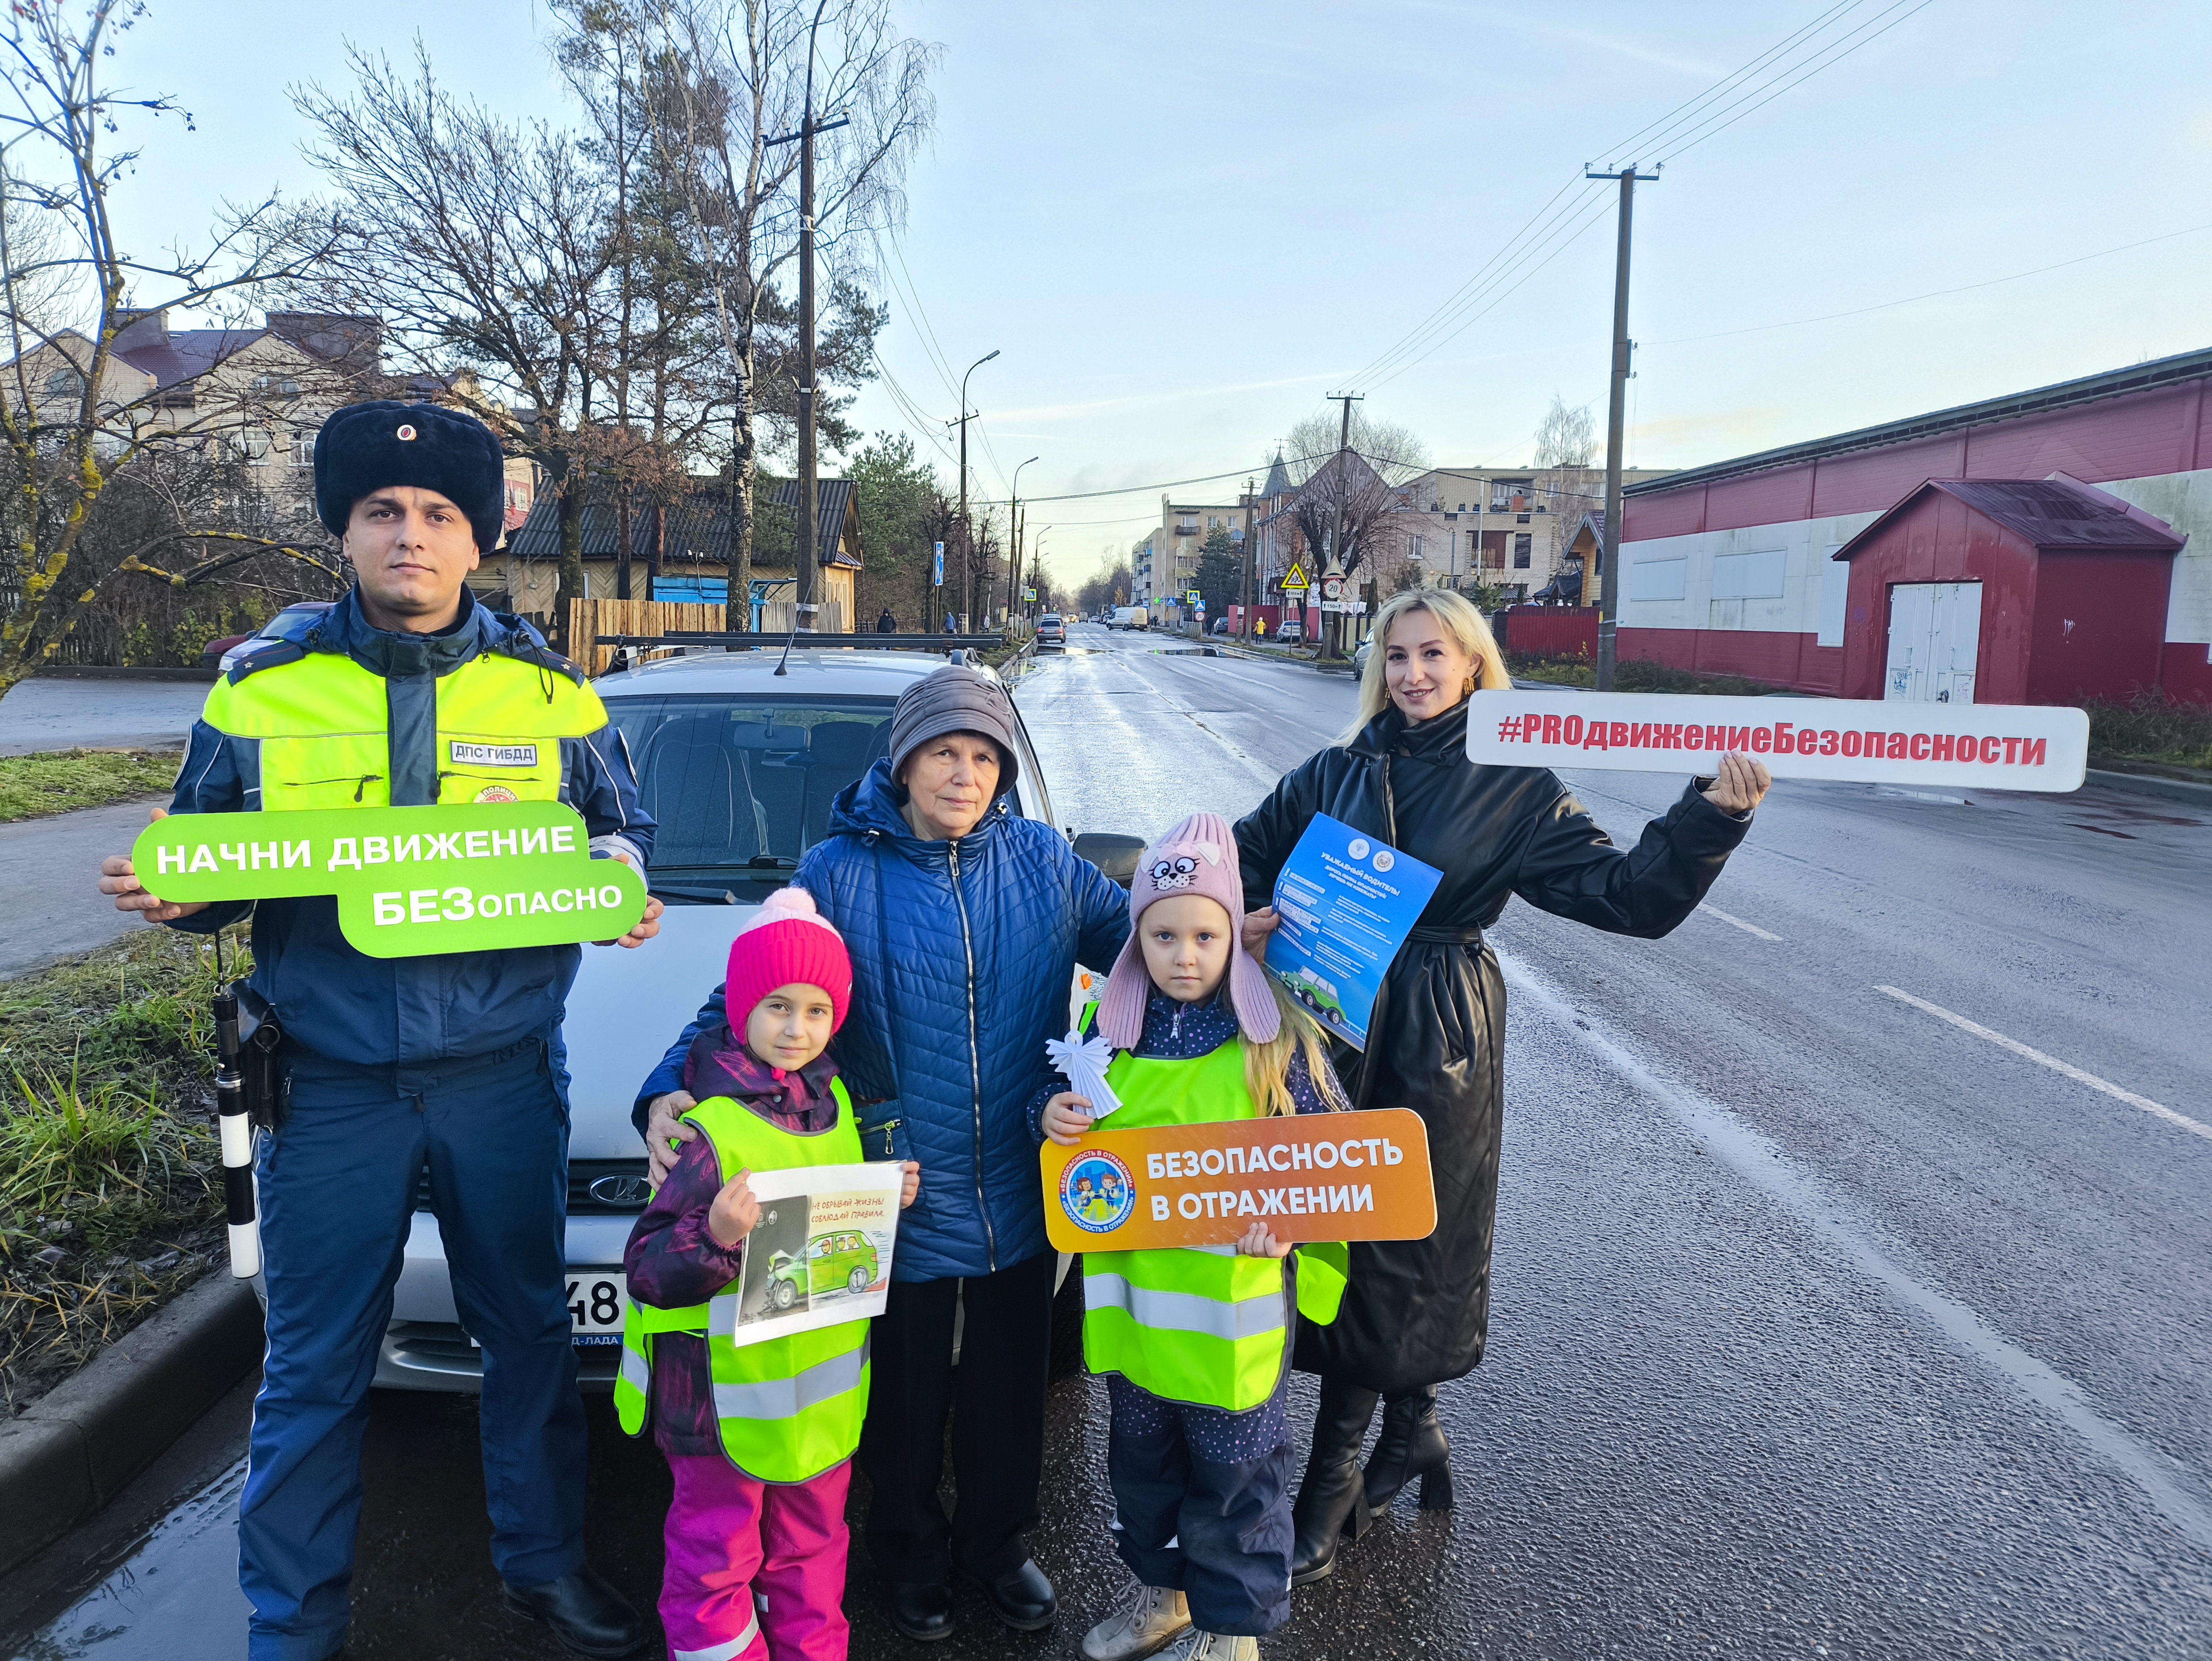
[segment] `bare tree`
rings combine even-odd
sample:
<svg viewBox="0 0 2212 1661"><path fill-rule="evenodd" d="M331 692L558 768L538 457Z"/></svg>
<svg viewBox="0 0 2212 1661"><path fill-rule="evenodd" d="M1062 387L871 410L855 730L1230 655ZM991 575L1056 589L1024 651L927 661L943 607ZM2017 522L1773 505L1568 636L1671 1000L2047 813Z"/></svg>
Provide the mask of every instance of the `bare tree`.
<svg viewBox="0 0 2212 1661"><path fill-rule="evenodd" d="M766 328L789 317L788 286L799 246L798 143L777 143L799 131L811 83L817 117L841 112L848 123L816 138L817 256L832 267L832 313L842 295L848 316L865 300L863 254L873 234L902 222L904 171L935 119L927 79L940 49L900 35L890 18L890 0L825 0L816 57L812 13L793 0L623 0L635 27L659 31L662 85L647 103L659 142L679 163L699 254L713 275L714 312L732 386L732 484L735 535L728 575L733 616L750 581L762 417L778 380L762 351Z"/></svg>
<svg viewBox="0 0 2212 1661"><path fill-rule="evenodd" d="M559 501L560 562L556 628L564 625L569 600L583 597L582 522L586 486L595 465L625 441L612 434L611 389L602 378L614 298L611 275L623 246L612 232L607 173L571 135L541 124L517 126L445 92L418 40L415 79L402 79L386 58L349 49L356 91L341 98L313 83L294 90L292 101L318 134L308 155L334 186L338 244L292 286L305 304L380 315L395 368L415 374L491 425L509 453L535 460Z"/></svg>
<svg viewBox="0 0 2212 1661"><path fill-rule="evenodd" d="M1431 469L1427 447L1409 428L1367 417L1362 405L1353 405L1350 425L1350 447L1363 457L1383 484L1398 484ZM1291 483L1302 485L1321 471L1338 450L1342 425L1339 410L1317 411L1293 424L1283 444Z"/></svg>
<svg viewBox="0 0 2212 1661"><path fill-rule="evenodd" d="M138 154L118 143L125 119L191 119L170 96L122 97L109 80L118 41L145 13L143 0L91 0L73 9L49 2L13 5L0 39L0 320L9 358L0 375L0 441L7 472L0 538L0 695L56 654L117 572L144 569L144 557L212 537L312 557L250 510L240 527L236 493L162 493L155 456L175 453L214 459L227 437L245 435L273 398L264 389L219 373L229 358L251 348L262 331L239 327L234 349L219 346L190 380L161 380L118 357L118 337L168 307L198 310L240 323L246 297L327 245L327 236L289 214L274 195L245 206L225 204L205 248L138 258L112 215L114 186ZM119 477L143 472L150 493L111 528L103 500ZM229 517L210 523L198 516L213 505ZM140 509L148 502L167 507L149 520Z"/></svg>
<svg viewBox="0 0 2212 1661"><path fill-rule="evenodd" d="M1556 392L1549 408L1535 430L1534 465L1540 469L1588 469L1595 455L1596 435L1592 407L1588 405L1570 408Z"/></svg>

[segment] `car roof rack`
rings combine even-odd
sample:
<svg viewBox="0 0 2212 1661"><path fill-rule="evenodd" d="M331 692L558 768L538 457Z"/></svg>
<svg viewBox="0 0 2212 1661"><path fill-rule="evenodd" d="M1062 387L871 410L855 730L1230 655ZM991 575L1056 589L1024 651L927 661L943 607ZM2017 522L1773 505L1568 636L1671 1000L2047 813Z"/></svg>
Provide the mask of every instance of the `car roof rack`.
<svg viewBox="0 0 2212 1661"><path fill-rule="evenodd" d="M805 634L797 636L795 642L804 649L904 650L937 653L1000 648L1008 643L1002 634ZM669 631L653 636L610 634L594 636L596 645L668 649L682 647L706 648L718 646L758 650L781 650L786 642L786 635L706 631Z"/></svg>

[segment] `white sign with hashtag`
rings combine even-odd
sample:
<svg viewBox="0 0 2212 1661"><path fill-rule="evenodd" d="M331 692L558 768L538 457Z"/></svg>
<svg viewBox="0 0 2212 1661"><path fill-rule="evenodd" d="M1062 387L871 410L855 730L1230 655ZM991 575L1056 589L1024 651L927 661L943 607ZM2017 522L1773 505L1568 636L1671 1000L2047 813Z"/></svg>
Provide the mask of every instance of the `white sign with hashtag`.
<svg viewBox="0 0 2212 1661"><path fill-rule="evenodd" d="M1755 757L1778 776L2060 793L2079 788L2086 774L2088 729L2086 713L2071 708L1657 694L1514 691L1477 693L1468 721L1467 753L1479 765L1709 772L1730 751Z"/></svg>

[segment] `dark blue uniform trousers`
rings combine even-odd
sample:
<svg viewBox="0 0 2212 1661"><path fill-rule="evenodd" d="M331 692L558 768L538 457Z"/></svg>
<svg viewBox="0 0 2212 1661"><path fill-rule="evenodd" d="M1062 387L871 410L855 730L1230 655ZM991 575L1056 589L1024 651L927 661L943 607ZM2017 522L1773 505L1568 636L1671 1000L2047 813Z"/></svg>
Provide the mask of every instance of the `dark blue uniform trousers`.
<svg viewBox="0 0 2212 1661"><path fill-rule="evenodd" d="M258 1176L268 1299L265 1376L254 1409L249 1468L240 1504L240 1584L252 1608L248 1653L258 1661L324 1661L343 1639L362 1490L361 1461L369 1390L400 1269L420 1172L427 1166L460 1322L483 1346L482 1446L495 1568L514 1585L541 1584L580 1567L587 1439L565 1292L564 1235L568 1113L557 1029L490 1055L417 1067L355 1067L302 1053L291 1062L292 1114L283 1130L263 1138Z"/></svg>
<svg viewBox="0 0 2212 1661"><path fill-rule="evenodd" d="M1232 1636L1264 1636L1288 1621L1294 1533L1288 1489L1292 1458L1285 1409L1288 1366L1268 1401L1243 1413L1174 1402L1109 1374L1109 1477L1115 1498L1116 1553L1146 1586L1184 1591L1193 1624L1202 1631Z"/></svg>

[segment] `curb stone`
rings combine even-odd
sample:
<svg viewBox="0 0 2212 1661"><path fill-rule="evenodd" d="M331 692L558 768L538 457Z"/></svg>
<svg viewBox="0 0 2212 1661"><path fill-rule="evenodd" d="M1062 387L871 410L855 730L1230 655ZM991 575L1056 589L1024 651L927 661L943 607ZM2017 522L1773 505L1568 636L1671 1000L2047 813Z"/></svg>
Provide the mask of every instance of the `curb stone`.
<svg viewBox="0 0 2212 1661"><path fill-rule="evenodd" d="M2087 770L2085 782L2133 794L2191 804L2202 809L2212 809L2212 785L2154 775L2118 771L2092 767Z"/></svg>
<svg viewBox="0 0 2212 1661"><path fill-rule="evenodd" d="M0 1422L0 1573L6 1573L103 1506L258 1363L262 1354L262 1314L250 1283L234 1280L220 1262L208 1275L11 1420Z"/></svg>

